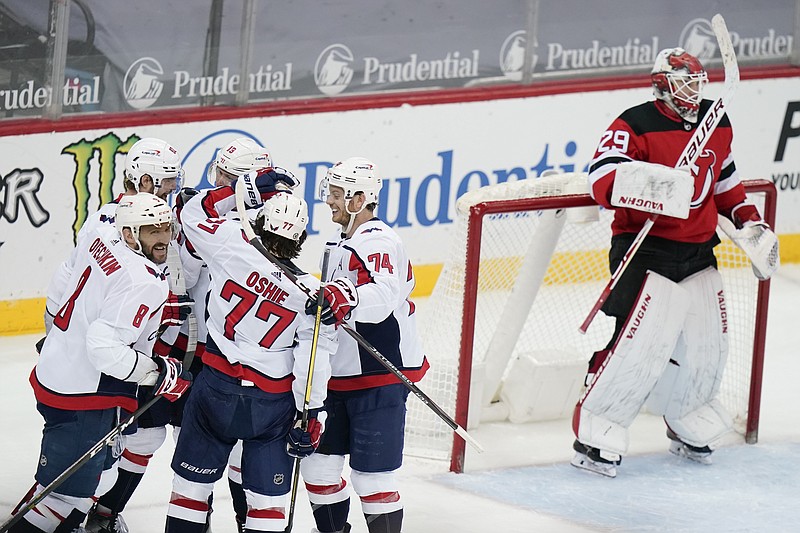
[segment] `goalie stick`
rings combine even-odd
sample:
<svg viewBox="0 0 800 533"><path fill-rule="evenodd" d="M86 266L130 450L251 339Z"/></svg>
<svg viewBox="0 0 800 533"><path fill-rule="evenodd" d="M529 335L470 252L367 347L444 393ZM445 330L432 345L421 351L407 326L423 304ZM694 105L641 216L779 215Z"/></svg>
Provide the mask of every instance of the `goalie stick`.
<svg viewBox="0 0 800 533"><path fill-rule="evenodd" d="M714 101L687 144L674 167L691 166L695 163L709 139L725 114L733 97L740 78L738 66L734 50L726 24L722 15L716 14L712 19L712 27L716 36L723 62L725 73L724 93ZM634 239L600 296L579 328L580 333L585 334L589 326L609 296L629 264L629 260L633 257L652 228L659 215L654 215L648 219Z"/></svg>
<svg viewBox="0 0 800 533"><path fill-rule="evenodd" d="M483 447L462 427L407 377L401 372L382 354L358 332L343 321L341 327L349 335L378 362L393 374L413 393L457 434L480 453L484 451ZM246 238L263 256L280 269L285 276L310 298L315 297L309 288L304 286L293 272L284 265L268 250L264 246L256 235L250 223L244 203L245 189L245 180L249 180L246 174L237 180L235 187L236 208L238 212Z"/></svg>

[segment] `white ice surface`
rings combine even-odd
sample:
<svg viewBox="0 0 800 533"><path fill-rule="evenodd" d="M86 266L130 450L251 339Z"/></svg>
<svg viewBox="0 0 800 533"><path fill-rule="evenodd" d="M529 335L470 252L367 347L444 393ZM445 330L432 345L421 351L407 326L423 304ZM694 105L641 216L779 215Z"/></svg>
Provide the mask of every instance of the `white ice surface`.
<svg viewBox="0 0 800 533"><path fill-rule="evenodd" d="M568 420L526 425L486 424L470 432L488 450L480 456L468 450L465 475L449 474L445 463L408 457L400 475L401 494L405 504L405 532L461 532L702 531L800 531L800 412L797 407L800 361L797 327L800 308L800 266L783 266L773 280L767 338L759 442L756 446L744 445L740 439L731 438L714 454L715 464L709 467L682 462L666 453L667 444L661 419L641 414L632 427L630 454L624 458L617 479L602 478L570 468L572 434ZM27 378L35 360L34 344L39 335L0 337L0 449L7 465L0 469L0 519L5 515L30 487L37 459L42 425ZM124 514L133 533L161 532L170 492L172 443L170 439L156 454L143 481ZM213 528L215 533L234 532L231 503L225 482L217 484ZM313 522L304 491L300 490L294 531L307 533ZM354 533L367 533L358 504L354 501L350 517Z"/></svg>

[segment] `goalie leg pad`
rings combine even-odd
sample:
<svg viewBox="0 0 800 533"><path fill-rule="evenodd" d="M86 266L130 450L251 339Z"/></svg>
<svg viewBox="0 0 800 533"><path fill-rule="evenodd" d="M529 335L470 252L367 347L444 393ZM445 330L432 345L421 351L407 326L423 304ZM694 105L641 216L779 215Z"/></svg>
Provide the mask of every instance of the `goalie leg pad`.
<svg viewBox="0 0 800 533"><path fill-rule="evenodd" d="M690 303L689 293L677 284L649 270L646 276L638 297L624 326L615 344L577 405L573 418L573 429L578 440L584 444L621 455L627 453L628 441L627 431L661 374L676 346Z"/></svg>
<svg viewBox="0 0 800 533"><path fill-rule="evenodd" d="M682 442L699 448L712 445L731 430L733 422L731 416L718 400L714 399L680 418L666 419L668 426Z"/></svg>
<svg viewBox="0 0 800 533"><path fill-rule="evenodd" d="M728 312L721 277L717 270L710 267L680 282L680 286L686 289L691 295L691 305L679 341L667 367L648 401L648 408L653 412L664 415L666 421L681 440L694 446L705 446L726 432L730 427L730 417L718 402L712 404L719 391L728 354ZM697 426L707 420L713 427L704 428Z"/></svg>

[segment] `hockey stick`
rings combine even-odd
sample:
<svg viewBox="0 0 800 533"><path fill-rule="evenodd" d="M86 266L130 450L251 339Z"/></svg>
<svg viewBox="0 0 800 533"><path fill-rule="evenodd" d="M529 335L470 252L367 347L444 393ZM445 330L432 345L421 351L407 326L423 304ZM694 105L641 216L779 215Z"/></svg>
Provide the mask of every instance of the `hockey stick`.
<svg viewBox="0 0 800 533"><path fill-rule="evenodd" d="M724 93L716 100L712 104L701 123L692 136L677 161L675 167L687 166L691 168L699 157L704 147L725 114L733 97L740 78L737 60L727 27L723 17L717 13L712 19L712 27L716 36L723 62L725 73ZM586 318L579 328L580 333L585 334L594 318L609 296L627 267L630 259L636 252L652 228L659 215L654 215L648 219L634 239L608 283Z"/></svg>
<svg viewBox="0 0 800 533"><path fill-rule="evenodd" d="M172 292L177 295L187 295L184 273L179 253L179 246L174 239L170 244L167 256L167 263L170 275L170 283ZM187 318L188 327L187 338L187 345L181 366L187 371L189 371L195 355L197 342L197 319L193 309Z"/></svg>
<svg viewBox="0 0 800 533"><path fill-rule="evenodd" d="M35 496L14 515L0 526L0 533L5 533L20 520L21 520L26 513L31 510L85 464L107 446L110 442L116 438L135 421L157 401L161 398L161 394L149 400L114 428L54 480L38 494Z"/></svg>
<svg viewBox="0 0 800 533"><path fill-rule="evenodd" d="M347 333L378 362L394 375L413 393L457 434L479 452L484 452L483 447L472 437L429 397L401 372L383 355L359 333L346 323L342 323L341 327ZM255 234L245 211L244 196L246 194L244 181L250 177L246 174L237 180L236 187L236 207L239 214L244 232L249 243L255 247L263 256L280 269L285 276L310 298L314 297L311 291L300 282L296 275L284 265L278 261L276 257L264 247L260 240Z"/></svg>
<svg viewBox="0 0 800 533"><path fill-rule="evenodd" d="M322 313L324 299L322 289L317 293L317 307L314 326L308 372L304 398L301 426L302 431L306 431L308 427L308 414L310 407L310 401L312 389L312 380L320 331ZM292 530L298 488L300 467L300 458L295 458L289 511L285 532L288 533ZM323 282L326 278L330 253L330 249L326 249L323 256L323 261L321 275Z"/></svg>
<svg viewBox="0 0 800 533"><path fill-rule="evenodd" d="M0 527L0 533L4 533L19 521L23 516L51 493L82 466L96 455L109 443L117 437L160 399L161 395L151 398L117 426L77 460L38 494L23 506L24 499L18 504L12 517ZM176 294L186 294L185 281L182 267L174 241L170 245L170 252L175 251L167 254L167 262L170 273L171 290ZM188 371L195 354L197 338L197 328L196 319L193 312L189 316L189 329L186 353L183 362L184 368Z"/></svg>

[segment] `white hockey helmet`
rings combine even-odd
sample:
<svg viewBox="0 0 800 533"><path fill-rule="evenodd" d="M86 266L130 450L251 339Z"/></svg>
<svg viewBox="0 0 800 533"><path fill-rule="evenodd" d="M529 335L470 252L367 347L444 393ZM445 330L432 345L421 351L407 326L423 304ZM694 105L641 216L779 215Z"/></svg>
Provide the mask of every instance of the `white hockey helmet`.
<svg viewBox="0 0 800 533"><path fill-rule="evenodd" d="M176 149L163 140L155 138L143 138L136 142L127 153L125 164L125 177L135 185L137 191L139 190L142 176L149 175L154 183L155 191L161 186L162 179L176 178L176 190L180 188L180 181L184 173L181 164L181 157Z"/></svg>
<svg viewBox="0 0 800 533"><path fill-rule="evenodd" d="M305 230L309 220L307 203L302 199L289 193L278 193L267 199L259 210L256 219L257 223L262 225L263 230L297 242Z"/></svg>
<svg viewBox="0 0 800 533"><path fill-rule="evenodd" d="M352 157L342 161L338 162L328 170L326 175L320 183L319 198L324 202L329 194L329 186L336 186L343 189L345 197L348 201L361 191L365 196L365 205L373 203L378 204L379 193L382 187L382 180L377 174L375 165L369 160L362 157Z"/></svg>
<svg viewBox="0 0 800 533"><path fill-rule="evenodd" d="M123 195L120 200L115 213L115 227L124 241L123 231L124 227L130 229L136 242L136 252L141 254L141 245L139 241L140 226L166 224L171 225L172 219L172 210L165 201L150 193L141 192L134 195Z"/></svg>
<svg viewBox="0 0 800 533"><path fill-rule="evenodd" d="M651 72L651 81L653 85L655 97L663 101L673 110L686 121L696 123L703 90L708 81L708 76L698 58L678 47L665 49L658 53L654 66Z"/></svg>
<svg viewBox="0 0 800 533"><path fill-rule="evenodd" d="M211 183L216 182L216 167L228 173L238 177L251 171L272 167L272 160L268 150L249 138L244 137L236 139L218 151L215 160L209 167L208 178Z"/></svg>

